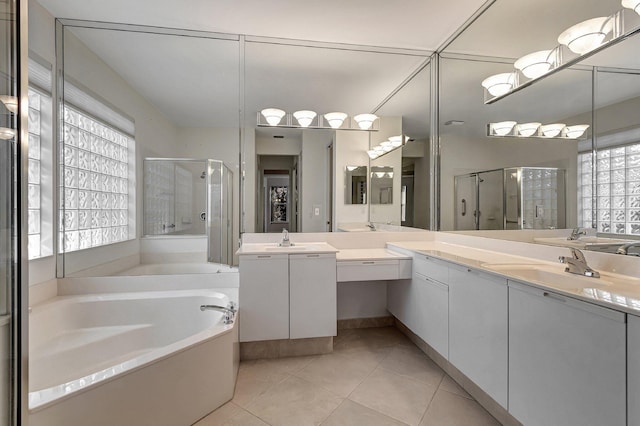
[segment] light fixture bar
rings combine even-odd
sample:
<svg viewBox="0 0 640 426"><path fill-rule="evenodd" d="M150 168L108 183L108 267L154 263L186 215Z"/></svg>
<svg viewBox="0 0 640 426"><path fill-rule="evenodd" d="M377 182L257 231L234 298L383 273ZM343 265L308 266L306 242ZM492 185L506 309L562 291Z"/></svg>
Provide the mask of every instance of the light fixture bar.
<svg viewBox="0 0 640 426"><path fill-rule="evenodd" d="M367 152L371 160L381 157L400 148L406 144L410 139L410 137L406 135L396 135L398 136L393 136L375 146L371 148Z"/></svg>
<svg viewBox="0 0 640 426"><path fill-rule="evenodd" d="M559 44L549 51L551 53L546 64L537 63L538 72L526 72L534 78L527 77L521 68L514 66L514 81L511 89L503 93L496 94L495 89L493 95L485 86L484 93L484 104L491 104L496 102L537 82L564 69L568 68L596 54L609 46L620 42L640 32L640 19L638 14L631 9L622 9L606 18L602 39L597 46L580 54L574 52L564 44ZM548 70L540 72L541 65L548 66ZM532 54L521 57L517 62ZM575 26L570 29L588 22L586 21ZM485 81L494 76L488 76ZM522 61L518 65L522 65Z"/></svg>
<svg viewBox="0 0 640 426"><path fill-rule="evenodd" d="M274 125L269 124L267 120L261 112L257 112L257 127L287 128L310 129L344 130L372 131L375 132L379 131L379 120L375 120L368 129L364 129L355 121L354 117L347 116L341 126L337 128L332 128L324 114L318 113L312 118L308 126L302 126L299 121L294 116L295 113L286 113L281 119L278 124ZM307 111L295 111L298 112L309 112Z"/></svg>
<svg viewBox="0 0 640 426"><path fill-rule="evenodd" d="M563 123L544 124L533 122L519 124L513 121L506 121L502 122L490 123L486 126L486 137L502 138L506 137L528 139L526 138L551 139L574 140L586 140L586 130L591 126L585 124L577 125L566 125Z"/></svg>

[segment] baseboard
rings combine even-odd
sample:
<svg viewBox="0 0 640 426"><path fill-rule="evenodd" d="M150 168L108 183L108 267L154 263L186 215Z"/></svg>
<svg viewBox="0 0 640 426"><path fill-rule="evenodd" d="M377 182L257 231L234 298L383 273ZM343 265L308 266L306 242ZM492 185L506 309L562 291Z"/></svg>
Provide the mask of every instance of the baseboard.
<svg viewBox="0 0 640 426"><path fill-rule="evenodd" d="M396 318L394 318L395 326L404 334L421 350L441 368L468 393L497 420L504 426L522 426L522 424L516 419L503 407L440 354L401 322Z"/></svg>
<svg viewBox="0 0 640 426"><path fill-rule="evenodd" d="M394 326L395 322L395 318L392 316L386 316L382 317L362 318L345 319L337 320L337 326L338 330L352 329L365 328L374 328L383 327Z"/></svg>
<svg viewBox="0 0 640 426"><path fill-rule="evenodd" d="M333 352L333 336L302 339L288 339L263 341L245 342L240 342L240 360L247 360L301 356L327 354Z"/></svg>

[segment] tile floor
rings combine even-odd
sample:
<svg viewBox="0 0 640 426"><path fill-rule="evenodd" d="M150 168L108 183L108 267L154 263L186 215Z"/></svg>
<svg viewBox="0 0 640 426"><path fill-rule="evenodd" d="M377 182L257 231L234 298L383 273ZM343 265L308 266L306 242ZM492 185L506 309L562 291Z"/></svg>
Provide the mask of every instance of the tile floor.
<svg viewBox="0 0 640 426"><path fill-rule="evenodd" d="M434 363L394 327L340 330L334 341L334 353L326 355L246 361L240 364L234 399L198 422L195 426L232 425L290 425L294 426L313 425L363 425L478 426L500 424Z"/></svg>

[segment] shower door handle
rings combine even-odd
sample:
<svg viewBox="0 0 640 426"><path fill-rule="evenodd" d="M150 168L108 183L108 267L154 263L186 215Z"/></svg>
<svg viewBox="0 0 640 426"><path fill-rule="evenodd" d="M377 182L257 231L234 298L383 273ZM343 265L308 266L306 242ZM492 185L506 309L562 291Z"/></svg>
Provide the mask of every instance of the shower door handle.
<svg viewBox="0 0 640 426"><path fill-rule="evenodd" d="M200 213L200 220L202 221L206 221L206 211L205 213L204 211Z"/></svg>
<svg viewBox="0 0 640 426"><path fill-rule="evenodd" d="M464 216L466 215L466 199L462 199L461 201L462 205L462 210L461 215Z"/></svg>

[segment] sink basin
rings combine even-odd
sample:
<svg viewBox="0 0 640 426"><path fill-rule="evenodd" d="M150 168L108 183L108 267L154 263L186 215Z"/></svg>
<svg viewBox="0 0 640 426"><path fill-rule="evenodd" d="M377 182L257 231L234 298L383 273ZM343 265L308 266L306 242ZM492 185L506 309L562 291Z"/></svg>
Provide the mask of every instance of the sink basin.
<svg viewBox="0 0 640 426"><path fill-rule="evenodd" d="M585 236L575 240L569 240L565 237L541 238L534 238L534 242L543 244L566 247L585 248L592 246L618 246L630 242L629 240L591 236Z"/></svg>
<svg viewBox="0 0 640 426"><path fill-rule="evenodd" d="M612 285L613 283L605 278L596 278L567 273L561 270L557 270L547 265L507 264L484 264L483 267L489 270L502 273L530 282L569 291L575 291L580 292L586 288L602 289Z"/></svg>

